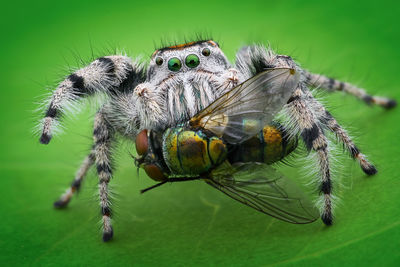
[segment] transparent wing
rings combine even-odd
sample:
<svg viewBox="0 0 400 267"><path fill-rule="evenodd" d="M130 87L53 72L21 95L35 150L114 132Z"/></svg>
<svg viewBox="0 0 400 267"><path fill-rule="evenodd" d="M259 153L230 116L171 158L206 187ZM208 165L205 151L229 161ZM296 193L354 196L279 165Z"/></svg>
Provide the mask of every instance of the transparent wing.
<svg viewBox="0 0 400 267"><path fill-rule="evenodd" d="M209 184L234 199L259 211L284 221L296 224L303 224L312 222L319 218L319 213L312 203L297 185L268 165L259 163L240 163L227 167L223 165L212 173L212 178L205 181Z"/></svg>
<svg viewBox="0 0 400 267"><path fill-rule="evenodd" d="M260 131L264 126L268 124L287 102L294 91L299 80L300 75L293 69L285 68L277 68L264 71L239 85L220 97L207 107L194 116L189 122L192 127L199 127L207 129L221 138L223 135L225 141L232 144L240 143L252 137Z"/></svg>

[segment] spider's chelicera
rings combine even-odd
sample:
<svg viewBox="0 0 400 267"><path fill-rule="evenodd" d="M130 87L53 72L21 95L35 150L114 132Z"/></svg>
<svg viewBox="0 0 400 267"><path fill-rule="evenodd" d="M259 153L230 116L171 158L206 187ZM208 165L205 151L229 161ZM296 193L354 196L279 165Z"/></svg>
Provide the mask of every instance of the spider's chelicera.
<svg viewBox="0 0 400 267"><path fill-rule="evenodd" d="M330 157L326 132L333 132L352 157L359 162L362 170L368 175L373 175L378 171L366 158L344 130L318 100L314 98L310 90L314 87L331 92L340 91L353 95L369 104L376 104L389 109L396 105L395 101L387 98L368 95L364 90L353 85L304 70L288 56L275 54L271 49L258 45L245 46L238 51L234 64L230 63L216 42L208 39L159 49L154 52L149 63L145 64L125 56L117 55L101 57L70 75L58 85L48 103L48 108L42 123L41 144L48 144L68 107L85 97L101 94L108 96L94 118L93 145L91 151L82 164L71 186L54 205L58 207L65 207L78 189L89 168L95 163L99 179L99 193L103 230L103 241L112 239L111 212L108 184L111 179L113 170L112 159L112 149L118 135L131 140L139 139L138 153L145 153L148 147L146 134L139 135L143 130L162 131L188 121L220 97L245 82L252 79L259 82L260 78L254 79L267 70L274 69L286 69L299 74L296 84L290 89L290 93L280 111L281 116L264 129L264 136L285 147L298 138L302 140L307 150L315 152L318 169L318 185L322 200L318 202L322 221L328 225L332 224L333 217L332 212L333 204ZM239 153L250 153L245 146L239 146L238 152L229 155L229 159L242 160L246 156ZM199 141L209 140L218 143L216 139L200 136ZM262 155L262 161L268 163L267 154ZM267 75L282 75L277 71ZM245 167L240 167L240 171L250 171ZM250 81L244 86L250 87ZM282 88L288 85L282 82ZM271 82L277 82L272 77ZM178 128L173 134L178 133Z"/></svg>

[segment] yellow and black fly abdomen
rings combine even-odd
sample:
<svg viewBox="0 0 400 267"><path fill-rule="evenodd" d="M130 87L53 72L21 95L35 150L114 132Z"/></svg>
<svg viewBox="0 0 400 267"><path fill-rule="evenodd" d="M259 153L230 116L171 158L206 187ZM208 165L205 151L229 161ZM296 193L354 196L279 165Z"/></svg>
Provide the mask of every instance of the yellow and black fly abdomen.
<svg viewBox="0 0 400 267"><path fill-rule="evenodd" d="M297 146L297 139L290 139L285 129L279 124L274 122L270 125L266 125L258 134L242 143L232 147L228 157L231 163L242 162L261 162L271 164L280 160L281 160L293 151Z"/></svg>
<svg viewBox="0 0 400 267"><path fill-rule="evenodd" d="M227 155L227 149L225 144L220 138L207 136L204 132L200 130L196 131L192 130L187 130L183 128L169 128L164 134L162 147L164 160L171 172L176 175L197 175L208 172L212 167L217 166L225 160Z"/></svg>
<svg viewBox="0 0 400 267"><path fill-rule="evenodd" d="M264 126L258 134L242 143L233 145L227 145L222 138L207 135L203 130L198 130L188 129L181 127L167 129L163 136L162 145L163 158L171 174L176 175L200 175L205 173L218 166L227 159L232 163L260 162L270 164L281 160L294 150L297 145L297 139L289 139L285 129L277 123L271 123L273 124Z"/></svg>

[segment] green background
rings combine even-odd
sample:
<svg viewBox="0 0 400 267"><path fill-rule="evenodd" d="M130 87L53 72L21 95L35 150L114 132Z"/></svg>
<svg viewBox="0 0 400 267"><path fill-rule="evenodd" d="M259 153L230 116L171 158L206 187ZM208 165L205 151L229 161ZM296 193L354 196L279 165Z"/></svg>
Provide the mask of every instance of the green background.
<svg viewBox="0 0 400 267"><path fill-rule="evenodd" d="M290 225L256 212L230 199L205 184L198 182L168 185L143 195L138 191L154 183L141 171L139 178L128 152L135 153L131 143L121 145L117 158L118 169L111 183L114 191L114 241L102 244L96 193L96 176L93 170L83 185L83 189L66 210L60 211L52 209L52 203L71 181L75 172L90 146L93 109L86 108L78 117L65 119L66 133L53 139L49 146L40 145L32 131L40 114L34 112L45 93L67 74L69 67L76 67L96 56L106 55L117 48L132 56L143 55L146 60L162 40L181 40L192 37L197 33L207 33L220 43L229 58L233 60L236 49L249 42L269 42L278 52L291 55L307 69L351 82L368 89L371 93L390 96L400 100L399 83L399 5L388 1L250 1L203 1L192 3L186 1L138 2L95 1L91 2L75 1L62 2L50 1L11 1L2 4L0 58L1 103L0 218L0 263L8 265L193 265L328 265L394 265L400 261L400 213L399 209L400 183L398 168L399 132L399 109L386 111L378 107L369 107L352 97L339 94L324 95L324 101L339 122L348 128L361 148L377 166L380 172L373 178L366 178L357 165L344 155L337 164L337 176L343 180L344 187L341 204L337 211L336 224L328 229L320 220L308 225ZM295 169L288 171L295 177L305 176Z"/></svg>

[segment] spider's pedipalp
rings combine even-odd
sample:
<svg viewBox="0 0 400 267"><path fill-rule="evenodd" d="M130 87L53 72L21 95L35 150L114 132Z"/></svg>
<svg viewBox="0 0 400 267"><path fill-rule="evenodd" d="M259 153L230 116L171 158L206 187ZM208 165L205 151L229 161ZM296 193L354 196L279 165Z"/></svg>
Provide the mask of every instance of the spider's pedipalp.
<svg viewBox="0 0 400 267"><path fill-rule="evenodd" d="M321 88L331 92L338 91L342 91L349 94L353 95L364 102L369 105L375 104L387 109L393 108L397 106L397 102L394 100L389 98L369 95L365 90L349 83L340 81L332 78L329 78L323 75L310 73L311 72L304 72L306 79L307 83L312 87L317 88Z"/></svg>
<svg viewBox="0 0 400 267"><path fill-rule="evenodd" d="M60 83L49 100L48 106L45 117L42 121L42 128L40 140L41 144L48 144L52 137L54 131L62 115L81 98L94 95L98 93L104 93L110 95L114 94L115 92L128 90L143 80L145 75L142 65L136 62L134 64L129 57L123 56L108 56L97 59L87 66L69 75L65 80Z"/></svg>

